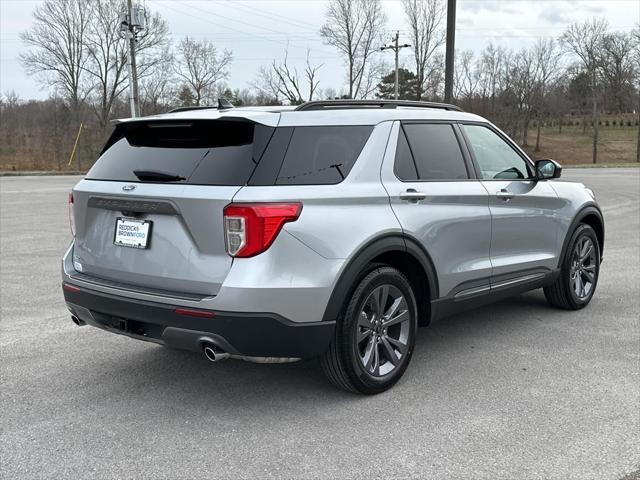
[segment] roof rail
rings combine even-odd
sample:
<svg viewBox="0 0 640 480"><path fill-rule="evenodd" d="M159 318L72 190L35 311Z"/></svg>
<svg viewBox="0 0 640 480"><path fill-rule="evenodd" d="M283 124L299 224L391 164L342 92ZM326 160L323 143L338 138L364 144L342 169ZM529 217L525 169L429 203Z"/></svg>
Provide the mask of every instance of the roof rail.
<svg viewBox="0 0 640 480"><path fill-rule="evenodd" d="M450 104L434 102L430 102L406 100L362 100L341 99L335 100L311 101L301 104L294 111L305 111L329 109L343 109L364 107L369 108L388 108L393 109L400 107L432 108L456 111L463 111L460 107Z"/></svg>
<svg viewBox="0 0 640 480"><path fill-rule="evenodd" d="M224 110L234 108L234 107L230 102L223 98L218 98L218 106L195 106L179 107L171 110L167 113L172 113L188 111L206 109L211 109Z"/></svg>

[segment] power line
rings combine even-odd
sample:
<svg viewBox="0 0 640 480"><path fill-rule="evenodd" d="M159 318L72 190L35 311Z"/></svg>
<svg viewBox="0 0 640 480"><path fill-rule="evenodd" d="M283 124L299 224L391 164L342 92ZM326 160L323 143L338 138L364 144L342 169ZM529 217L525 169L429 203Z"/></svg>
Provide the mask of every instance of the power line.
<svg viewBox="0 0 640 480"><path fill-rule="evenodd" d="M182 5L203 13L224 19L244 25L252 28L256 28L268 31L274 33L279 34L283 33L281 31L235 19L221 14L217 12L213 12L185 3L180 5ZM248 35L262 36L262 33L257 34L253 32L247 32L231 28L227 25L223 25L223 27L241 33ZM290 43L270 39L270 41L284 45L288 47ZM208 20L201 19L200 17L194 17L213 24L220 26L220 24L217 24ZM330 52L322 50L314 50L319 52L328 54L334 52ZM305 48L312 50L311 48L293 45L294 48ZM187 12L183 12L181 13L187 14ZM175 12L175 8L173 8Z"/></svg>
<svg viewBox="0 0 640 480"><path fill-rule="evenodd" d="M274 14L265 10L260 9L254 6L250 7L234 0L209 0L215 2L224 1L226 6L237 9L240 8L246 12L258 16L257 12L261 12L260 16L266 18L270 18L280 22L286 23L290 25L305 29L312 28L316 29L319 27L313 24L281 15Z"/></svg>

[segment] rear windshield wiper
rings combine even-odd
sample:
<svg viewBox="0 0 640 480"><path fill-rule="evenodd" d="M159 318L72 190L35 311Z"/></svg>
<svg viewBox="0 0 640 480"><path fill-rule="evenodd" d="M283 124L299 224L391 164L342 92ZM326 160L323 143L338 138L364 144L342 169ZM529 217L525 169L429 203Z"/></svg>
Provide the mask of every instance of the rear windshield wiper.
<svg viewBox="0 0 640 480"><path fill-rule="evenodd" d="M182 176L171 173L149 170L134 170L133 172L139 180L144 181L155 181L164 182L183 181L187 179Z"/></svg>

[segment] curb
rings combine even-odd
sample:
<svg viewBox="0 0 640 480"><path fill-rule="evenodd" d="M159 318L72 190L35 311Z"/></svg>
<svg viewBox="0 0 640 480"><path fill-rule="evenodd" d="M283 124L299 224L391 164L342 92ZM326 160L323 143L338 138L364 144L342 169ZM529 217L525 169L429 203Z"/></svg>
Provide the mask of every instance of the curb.
<svg viewBox="0 0 640 480"><path fill-rule="evenodd" d="M84 175L88 172L74 171L0 171L0 177L26 176L71 176Z"/></svg>
<svg viewBox="0 0 640 480"><path fill-rule="evenodd" d="M562 165L563 169L569 169L592 168L640 168L640 163L636 162L630 162L628 163L621 163L599 164L578 164Z"/></svg>

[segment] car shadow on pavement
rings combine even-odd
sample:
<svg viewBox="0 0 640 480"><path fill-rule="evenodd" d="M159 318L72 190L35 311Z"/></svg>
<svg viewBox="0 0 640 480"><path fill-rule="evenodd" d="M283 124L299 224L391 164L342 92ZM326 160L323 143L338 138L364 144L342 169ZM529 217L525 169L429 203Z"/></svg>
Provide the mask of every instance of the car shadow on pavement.
<svg viewBox="0 0 640 480"><path fill-rule="evenodd" d="M135 396L143 398L153 395L162 402L199 409L224 408L238 410L255 408L256 399L269 408L285 412L293 403L303 409L306 401L309 408L317 408L316 400L320 395L326 405L363 401L373 398L344 392L333 387L324 377L317 359L285 364L258 364L234 360L228 360L212 363L200 354L145 344L143 348L126 346L127 353L124 358L114 355L101 359L108 364L99 369L107 378L95 378L97 382L122 382L116 389L127 389L131 401L136 402ZM525 294L443 320L429 327L419 329L414 356L405 377L391 390L381 395L401 395L417 382L429 385L433 367L440 369L446 368L447 362L455 362L456 355L463 355L475 344L490 340L497 335L522 337L523 333L538 327L541 321L551 321L548 307L541 292Z"/></svg>

